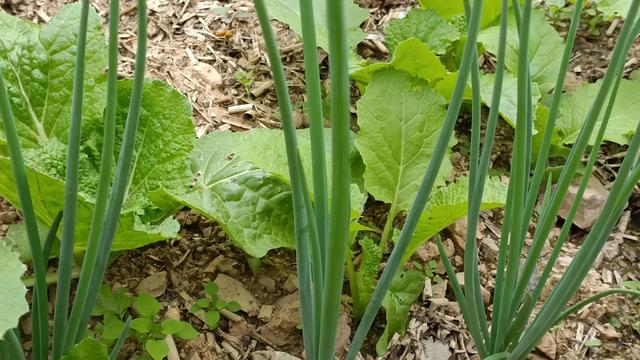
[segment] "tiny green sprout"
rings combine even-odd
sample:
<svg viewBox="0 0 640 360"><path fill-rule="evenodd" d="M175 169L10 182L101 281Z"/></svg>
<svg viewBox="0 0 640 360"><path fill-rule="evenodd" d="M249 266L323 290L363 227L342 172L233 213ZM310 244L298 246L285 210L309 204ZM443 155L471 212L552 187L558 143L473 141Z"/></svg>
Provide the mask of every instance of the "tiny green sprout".
<svg viewBox="0 0 640 360"><path fill-rule="evenodd" d="M121 335L125 327L125 320L128 315L129 310L132 304L133 298L123 287L113 292L108 285L104 284L101 288L95 305L93 309L92 316L102 317L102 322L97 322L95 326L95 337L107 346L111 346Z"/></svg>
<svg viewBox="0 0 640 360"><path fill-rule="evenodd" d="M134 331L134 336L144 348L145 353L137 359L149 359L160 360L165 358L169 351L168 345L164 340L166 336L171 335L186 340L191 340L196 338L199 334L190 323L184 321L173 319L166 319L159 321L157 319L162 306L157 300L150 295L146 294L142 294L133 300L133 307L140 317L136 318L131 321L131 327Z"/></svg>
<svg viewBox="0 0 640 360"><path fill-rule="evenodd" d="M192 306L190 310L191 313L196 314L202 310L204 313L204 319L208 328L212 330L218 327L220 316L220 310L226 310L231 312L235 312L239 311L241 307L240 304L235 301L228 302L218 297L218 285L214 282L208 282L204 287L204 291L206 295L206 298L198 299Z"/></svg>
<svg viewBox="0 0 640 360"><path fill-rule="evenodd" d="M254 75L253 71L245 71L242 69L237 69L234 75L235 80L239 83L244 87L246 96L249 97L250 95L251 86L253 85L254 81Z"/></svg>

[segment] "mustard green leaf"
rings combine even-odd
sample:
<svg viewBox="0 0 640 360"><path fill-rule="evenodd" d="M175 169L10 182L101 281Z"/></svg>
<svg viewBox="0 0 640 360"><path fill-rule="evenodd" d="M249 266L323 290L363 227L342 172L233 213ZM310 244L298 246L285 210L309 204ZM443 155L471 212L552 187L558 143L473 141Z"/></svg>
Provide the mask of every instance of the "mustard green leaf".
<svg viewBox="0 0 640 360"><path fill-rule="evenodd" d="M49 139L54 138L66 143L70 115L73 86L72 86L80 17L80 4L66 5L44 28L29 22L0 12L0 28L4 29L0 41L0 69L3 73L23 148L32 148ZM103 72L107 65L107 49L102 28L102 19L92 8L88 19L87 42L87 56L85 60L85 90L83 119L84 127L90 127L101 120L105 103L105 77ZM4 143L4 135L0 127L0 144Z"/></svg>
<svg viewBox="0 0 640 360"><path fill-rule="evenodd" d="M355 62L359 61L359 57L355 51L358 44L366 38L366 35L359 26L368 18L369 15L367 10L356 5L352 0L345 1L346 13L346 25L348 44L351 53L350 66L353 66ZM296 34L302 36L301 16L298 0L265 0L270 16L275 19L287 24ZM321 48L328 52L329 50L328 29L326 21L327 17L327 12L326 1L313 1L314 16L316 20L315 24L317 45Z"/></svg>
<svg viewBox="0 0 640 360"><path fill-rule="evenodd" d="M14 252L4 241L0 241L0 307L2 310L0 313L0 340L4 337L5 333L16 327L21 316L29 311L29 307L25 297L26 293L26 289L21 280L21 276L25 272L26 268L19 259L18 253Z"/></svg>
<svg viewBox="0 0 640 360"><path fill-rule="evenodd" d="M411 38L398 44L393 55L392 60L388 63L377 63L371 64L351 74L351 76L358 86L363 94L372 77L376 72L387 69L394 69L404 71L412 76L420 78L432 83L434 83L446 77L448 73L446 69L439 59L433 52L428 45L415 38Z"/></svg>
<svg viewBox="0 0 640 360"><path fill-rule="evenodd" d="M423 290L425 278L421 272L413 270L400 270L393 280L383 301L382 306L385 310L386 316L386 325L383 333L376 345L376 352L381 356L387 352L389 341L395 333L404 336L411 306L416 302Z"/></svg>
<svg viewBox="0 0 640 360"><path fill-rule="evenodd" d="M630 0L594 0L592 1L596 6L597 10L599 10L604 15L605 19L611 19L615 17L626 17L632 1Z"/></svg>
<svg viewBox="0 0 640 360"><path fill-rule="evenodd" d="M411 76L407 73L397 70L387 69L375 73L365 95L358 101L357 108L360 131L355 143L366 166L364 176L365 188L376 199L390 204L399 211L410 208L439 136L445 113L445 101L435 90L431 89L426 81ZM452 168L447 155L440 169L437 185L443 185Z"/></svg>
<svg viewBox="0 0 640 360"><path fill-rule="evenodd" d="M627 144L634 132L640 120L638 116L640 112L640 79L628 80L622 78L616 99L604 136L604 140L622 144ZM557 126L560 144L571 144L575 142L593 101L599 89L601 81L591 84L580 85L576 90L563 94L563 100L560 107L556 126ZM595 139L597 131L594 131L590 143ZM596 124L596 129L601 124L599 120Z"/></svg>
<svg viewBox="0 0 640 360"><path fill-rule="evenodd" d="M431 9L447 20L453 17L464 14L464 7L462 1L453 0L417 0L423 9ZM484 28L490 24L499 17L501 8L501 0L484 0L482 8L482 13L480 27Z"/></svg>
<svg viewBox="0 0 640 360"><path fill-rule="evenodd" d="M515 127L517 116L518 105L517 92L517 80L511 73L506 72L503 79L500 104L500 113L505 120L511 125ZM482 101L488 106L491 104L494 85L495 81L495 74L483 74L481 77L480 88ZM534 104L534 112L541 97L541 96L537 83L532 83L531 90L532 104Z"/></svg>
<svg viewBox="0 0 640 360"><path fill-rule="evenodd" d="M459 39L461 35L457 28L450 24L443 18L431 9L427 10L413 9L403 18L391 20L385 30L386 37L385 40L390 53L394 53L397 46L402 42L411 38L416 38L429 46L435 53L440 55L445 53L450 45L455 41Z"/></svg>
<svg viewBox="0 0 640 360"><path fill-rule="evenodd" d="M535 36L530 36L529 47L529 60L531 77L533 82L537 83L541 94L545 94L553 89L559 71L561 58L564 47L563 41L558 33L547 21L545 14L539 10L533 9L531 16L531 29L535 32ZM519 54L519 42L517 25L512 11L510 10L508 24L507 51L506 56L506 67L511 73L516 74ZM483 44L489 53L496 54L498 49L499 31L499 24L488 28L484 30L479 34L478 41Z"/></svg>
<svg viewBox="0 0 640 360"><path fill-rule="evenodd" d="M177 235L178 224L173 218L168 218L159 224L155 225L142 223L135 211L129 210L121 213L118 227L113 244L113 251L117 251L133 249ZM32 194L35 210L39 223L50 226L59 212L63 209L64 197L64 181L46 175L27 168L27 176ZM74 247L76 251L85 249L94 207L93 200L80 193L77 212L77 222L84 226L77 226L76 235L76 241ZM20 208L20 203L13 176L10 159L0 156L0 194L16 207Z"/></svg>
<svg viewBox="0 0 640 360"><path fill-rule="evenodd" d="M436 190L428 201L426 210L422 213L415 232L405 254L405 258L409 258L421 245L446 227L458 220L467 216L468 203L469 177L462 177L455 182ZM503 184L498 178L488 178L485 185L481 206L481 210L488 210L503 207L506 201L507 185Z"/></svg>
<svg viewBox="0 0 640 360"><path fill-rule="evenodd" d="M283 247L294 248L295 244L293 222L293 213L290 186L280 178L246 161L242 161L240 154L234 149L236 137L230 132L214 132L201 138L197 141L192 157L192 169L194 173L199 174L191 190L183 193L161 191L156 194L159 201L171 201L188 206L208 218L217 221L233 242L253 257L263 257L269 250ZM274 157L273 153L266 149L262 149L262 154L270 154L264 157Z"/></svg>

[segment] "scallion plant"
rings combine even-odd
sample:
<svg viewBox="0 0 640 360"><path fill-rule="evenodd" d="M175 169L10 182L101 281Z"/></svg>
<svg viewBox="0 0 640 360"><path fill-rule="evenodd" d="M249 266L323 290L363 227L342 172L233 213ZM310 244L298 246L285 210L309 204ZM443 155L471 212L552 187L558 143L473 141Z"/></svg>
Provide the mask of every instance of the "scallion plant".
<svg viewBox="0 0 640 360"><path fill-rule="evenodd" d="M100 178L97 191L96 204L77 289L72 303L70 299L73 254L78 194L80 141L82 124L85 56L87 40L87 28L90 0L83 0L75 66L71 117L68 138L64 207L58 219L53 223L43 247L39 233L17 130L4 80L0 70L0 115L2 119L13 172L17 185L21 207L32 257L35 280L32 305L32 358L37 360L58 359L67 354L86 336L87 325L104 275L131 173L143 91L147 41L147 9L145 0L137 0L138 34L135 73L129 110L115 172L113 175L116 130L119 8L120 0L110 1L107 104L104 116L104 135L101 159ZM62 233L59 260L51 348L49 338L48 290L46 280L46 270L51 244L55 238L60 224ZM0 344L0 359L25 359L18 332L14 328ZM114 359L121 348L128 329L128 321L124 330L111 352L110 358Z"/></svg>
<svg viewBox="0 0 640 360"><path fill-rule="evenodd" d="M640 178L640 126L629 142L628 153L621 166L599 217L571 263L545 299L542 295L565 241L587 185L614 105L627 53L640 31L640 21L637 17L640 1L634 0L611 56L610 63L598 93L594 99L576 142L566 160L556 184L552 187L551 178L544 180L551 141L562 98L562 90L584 4L583 0L576 1L547 118L535 164L531 173L533 122L533 105L531 101L531 79L528 60L532 0L513 1L512 6L518 29L519 45L517 102L518 110L507 201L503 220L493 298L493 314L489 323L482 299L478 266L477 227L483 191L495 132L504 67L506 47L508 0L503 0L495 88L482 149L480 147L480 113L473 111L470 168L471 185L469 191L468 227L465 246L464 271L465 289L458 283L454 270L439 239L438 246L454 292L480 357L488 359L525 359L547 331L560 321L589 303L612 294L640 294L629 289L612 289L566 308L600 253ZM536 275L543 249L548 240L562 202L589 146L586 168L567 218L540 275ZM474 66L472 73L473 104L480 104L479 91L475 78L479 78L479 69ZM534 217L535 228L531 245L525 247L525 240ZM465 0L465 8L467 15L479 11L478 1L472 6ZM544 189L542 204L536 209L539 194Z"/></svg>

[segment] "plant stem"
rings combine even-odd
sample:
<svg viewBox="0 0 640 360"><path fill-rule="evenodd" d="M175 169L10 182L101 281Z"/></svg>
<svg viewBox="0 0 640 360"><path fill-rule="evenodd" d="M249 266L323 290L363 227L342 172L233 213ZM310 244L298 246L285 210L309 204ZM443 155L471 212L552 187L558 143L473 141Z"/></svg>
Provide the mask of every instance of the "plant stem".
<svg viewBox="0 0 640 360"><path fill-rule="evenodd" d="M394 222L398 212L395 208L395 204L392 204L391 208L387 216L381 237L380 241L379 246L383 253L383 254L387 252L388 242L391 237L392 237L393 233L394 226Z"/></svg>
<svg viewBox="0 0 640 360"><path fill-rule="evenodd" d="M55 273L48 273L46 276L46 281L47 285L53 284L58 282L59 275L59 271ZM36 281L35 277L24 277L21 279L25 287L32 287L34 286ZM80 275L80 269L76 269L78 268L72 270L71 275L71 279L77 279Z"/></svg>

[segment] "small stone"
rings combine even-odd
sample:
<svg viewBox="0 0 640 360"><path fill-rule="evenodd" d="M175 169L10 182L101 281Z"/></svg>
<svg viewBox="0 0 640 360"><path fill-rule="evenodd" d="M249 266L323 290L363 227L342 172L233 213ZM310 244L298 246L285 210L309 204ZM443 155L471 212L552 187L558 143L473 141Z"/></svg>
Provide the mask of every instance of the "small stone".
<svg viewBox="0 0 640 360"><path fill-rule="evenodd" d="M431 298L430 300L433 305L440 306L445 306L449 304L450 302L448 299L444 298Z"/></svg>
<svg viewBox="0 0 640 360"><path fill-rule="evenodd" d="M432 292L432 296L436 298L444 298L446 297L447 285L447 281L442 281L444 282L433 284L432 284L431 288Z"/></svg>
<svg viewBox="0 0 640 360"><path fill-rule="evenodd" d="M194 76L211 87L212 88L219 87L222 83L222 78L220 74L213 66L203 62L199 62L197 65L193 66L193 70Z"/></svg>
<svg viewBox="0 0 640 360"><path fill-rule="evenodd" d="M286 279L282 285L282 289L289 293L296 291L298 288L298 280L296 275L292 274L290 274Z"/></svg>
<svg viewBox="0 0 640 360"><path fill-rule="evenodd" d="M593 225L603 209L606 198L607 199L609 192L596 178L590 178L588 184L582 197L582 200L574 219L572 223L582 229L588 229ZM582 178L576 178L569 187L561 205L558 215L565 220L575 200Z"/></svg>
<svg viewBox="0 0 640 360"><path fill-rule="evenodd" d="M444 241L445 252L446 256L450 258L454 256L455 252L455 247L452 240L448 238Z"/></svg>
<svg viewBox="0 0 640 360"><path fill-rule="evenodd" d="M557 347L556 342L554 337L551 333L546 333L542 338L538 344L537 349L547 356L552 359L556 359Z"/></svg>
<svg viewBox="0 0 640 360"><path fill-rule="evenodd" d="M466 218L462 218L454 223L448 227L449 232L453 240L457 246L461 249L465 249L466 240L466 236L468 223Z"/></svg>
<svg viewBox="0 0 640 360"><path fill-rule="evenodd" d="M604 324L598 324L595 326L596 328L605 338L610 339L618 339L622 338L622 336L611 324L607 323L602 323Z"/></svg>
<svg viewBox="0 0 640 360"><path fill-rule="evenodd" d="M214 281L218 285L219 289L220 298L226 301L236 301L240 305L242 310L252 316L257 315L260 309L259 304L255 297L245 287L241 282L224 274L219 274Z"/></svg>
<svg viewBox="0 0 640 360"><path fill-rule="evenodd" d="M269 292L275 292L276 287L276 283L274 279L266 276L263 276L258 279L258 282Z"/></svg>
<svg viewBox="0 0 640 360"><path fill-rule="evenodd" d="M451 356L449 345L438 340L429 339L425 340L422 340L420 348L425 350L420 358L426 360L448 360Z"/></svg>
<svg viewBox="0 0 640 360"><path fill-rule="evenodd" d="M158 297L164 294L166 290L167 286L167 277L168 273L166 271L162 271L151 275L142 280L135 289L136 294L141 294L145 293L150 295L154 297Z"/></svg>
<svg viewBox="0 0 640 360"><path fill-rule="evenodd" d="M438 258L439 256L439 252L436 244L432 241L428 241L416 250L415 255L419 260L425 263Z"/></svg>
<svg viewBox="0 0 640 360"><path fill-rule="evenodd" d="M274 306L270 305L262 305L260 309L260 311L257 316L259 320L265 321L270 318L273 313L274 309Z"/></svg>
<svg viewBox="0 0 640 360"><path fill-rule="evenodd" d="M491 262L495 262L498 256L499 250L498 242L490 237L486 237L488 238L484 238L480 245L480 251L485 259Z"/></svg>
<svg viewBox="0 0 640 360"><path fill-rule="evenodd" d="M488 290L483 287L481 287L481 293L483 301L484 304L488 306L491 302L491 294Z"/></svg>
<svg viewBox="0 0 640 360"><path fill-rule="evenodd" d="M300 359L287 353L278 351L264 350L256 351L251 354L251 359L254 360L300 360Z"/></svg>

